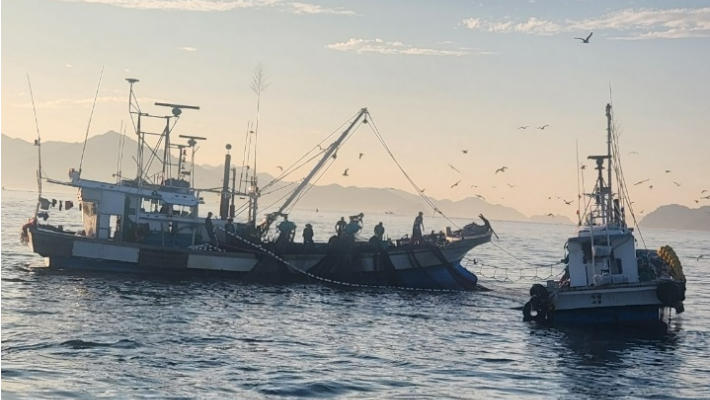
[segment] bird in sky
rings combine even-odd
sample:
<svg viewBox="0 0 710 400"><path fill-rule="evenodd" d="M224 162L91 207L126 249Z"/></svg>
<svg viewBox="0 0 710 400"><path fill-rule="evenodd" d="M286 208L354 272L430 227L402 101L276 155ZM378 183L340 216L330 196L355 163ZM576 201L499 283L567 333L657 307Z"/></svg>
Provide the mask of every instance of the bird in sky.
<svg viewBox="0 0 710 400"><path fill-rule="evenodd" d="M665 173L669 173L672 171L670 170L665 170Z"/></svg>
<svg viewBox="0 0 710 400"><path fill-rule="evenodd" d="M476 185L472 185L469 187L474 188L474 187L477 188L479 187Z"/></svg>
<svg viewBox="0 0 710 400"><path fill-rule="evenodd" d="M643 214L644 212L644 210L642 210L641 209L640 214Z"/></svg>
<svg viewBox="0 0 710 400"><path fill-rule="evenodd" d="M324 149L321 145L317 145L317 146L322 152Z"/></svg>
<svg viewBox="0 0 710 400"><path fill-rule="evenodd" d="M497 174L499 172L505 172L505 170L509 167L504 166L496 170L495 174Z"/></svg>
<svg viewBox="0 0 710 400"><path fill-rule="evenodd" d="M460 180L458 181L452 185L451 184L451 188L453 188L457 186L458 186L458 184L462 181Z"/></svg>
<svg viewBox="0 0 710 400"><path fill-rule="evenodd" d="M349 176L348 174L349 168L346 168L344 172L343 171L343 176Z"/></svg>
<svg viewBox="0 0 710 400"><path fill-rule="evenodd" d="M645 180L640 181L634 184L635 185L639 185L645 182L649 181L649 179L645 179Z"/></svg>
<svg viewBox="0 0 710 400"><path fill-rule="evenodd" d="M449 167L459 173L461 172L456 168L450 164L447 164Z"/></svg>
<svg viewBox="0 0 710 400"><path fill-rule="evenodd" d="M653 189L653 185L650 185L649 188L651 191Z"/></svg>
<svg viewBox="0 0 710 400"><path fill-rule="evenodd" d="M478 195L477 193L476 197L481 199L485 201L486 200L482 195Z"/></svg>
<svg viewBox="0 0 710 400"><path fill-rule="evenodd" d="M564 203L567 205L571 205L572 203L572 201L568 201L563 199Z"/></svg>
<svg viewBox="0 0 710 400"><path fill-rule="evenodd" d="M699 200L694 200L697 205L699 202Z"/></svg>
<svg viewBox="0 0 710 400"><path fill-rule="evenodd" d="M424 193L426 189L427 188L422 188L421 191L421 193Z"/></svg>
<svg viewBox="0 0 710 400"><path fill-rule="evenodd" d="M702 190L701 193L702 194L706 193L708 191L706 190Z"/></svg>
<svg viewBox="0 0 710 400"><path fill-rule="evenodd" d="M332 157L333 159L337 159L337 152L333 153Z"/></svg>
<svg viewBox="0 0 710 400"><path fill-rule="evenodd" d="M542 127L537 127L537 129L542 130L543 130L547 127L549 127L549 125L545 124L547 125L540 126Z"/></svg>
<svg viewBox="0 0 710 400"><path fill-rule="evenodd" d="M517 185L506 184L511 188L513 188L517 186Z"/></svg>
<svg viewBox="0 0 710 400"><path fill-rule="evenodd" d="M517 129L526 129L530 126L521 126Z"/></svg>
<svg viewBox="0 0 710 400"><path fill-rule="evenodd" d="M710 195L706 196L700 198L702 199L710 199Z"/></svg>
<svg viewBox="0 0 710 400"><path fill-rule="evenodd" d="M550 213L548 213L547 216L554 217L554 214Z"/></svg>
<svg viewBox="0 0 710 400"><path fill-rule="evenodd" d="M679 186L677 187L681 186L681 184L674 181L673 183L677 186Z"/></svg>
<svg viewBox="0 0 710 400"><path fill-rule="evenodd" d="M282 166L278 166L275 168L277 168L282 171L283 171L283 167Z"/></svg>
<svg viewBox="0 0 710 400"><path fill-rule="evenodd" d="M581 165L580 169L583 170L587 169L586 168L586 165Z"/></svg>
<svg viewBox="0 0 710 400"><path fill-rule="evenodd" d="M591 33L585 38L580 38L576 37L573 39L577 39L582 40L582 43L588 44L589 42L589 40L593 34L593 32L589 32Z"/></svg>
<svg viewBox="0 0 710 400"><path fill-rule="evenodd" d="M364 155L364 153L359 153L359 159L361 159Z"/></svg>
<svg viewBox="0 0 710 400"><path fill-rule="evenodd" d="M461 150L463 154L468 154L468 149L463 149Z"/></svg>

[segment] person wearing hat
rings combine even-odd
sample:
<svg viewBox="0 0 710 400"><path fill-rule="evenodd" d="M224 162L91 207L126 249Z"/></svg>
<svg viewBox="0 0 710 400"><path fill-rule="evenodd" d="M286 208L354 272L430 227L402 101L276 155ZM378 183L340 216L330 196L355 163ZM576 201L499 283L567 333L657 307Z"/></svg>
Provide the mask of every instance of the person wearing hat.
<svg viewBox="0 0 710 400"><path fill-rule="evenodd" d="M311 224L310 223L305 225L305 227L302 234L303 236L303 241L304 245L314 245L313 237L314 235L313 229Z"/></svg>
<svg viewBox="0 0 710 400"><path fill-rule="evenodd" d="M212 212L208 212L207 216L205 219L205 228L210 239L210 243L216 244L216 241L212 219Z"/></svg>
<svg viewBox="0 0 710 400"><path fill-rule="evenodd" d="M422 233L424 229L423 220L423 212L419 212L418 216L416 217L414 222L412 235L412 239L411 244L416 245L421 244L422 237Z"/></svg>

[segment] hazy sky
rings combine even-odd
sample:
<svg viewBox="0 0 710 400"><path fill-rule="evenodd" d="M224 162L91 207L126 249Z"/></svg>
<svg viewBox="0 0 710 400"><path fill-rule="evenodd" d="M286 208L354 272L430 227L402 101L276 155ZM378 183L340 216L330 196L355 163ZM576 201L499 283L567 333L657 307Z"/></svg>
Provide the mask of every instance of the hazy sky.
<svg viewBox="0 0 710 400"><path fill-rule="evenodd" d="M255 67L262 64L269 84L262 96L259 136L259 170L278 175L277 165L288 166L365 106L394 154L427 195L456 200L479 194L490 202L511 206L526 214L560 213L573 218L575 207L561 202L577 198L576 140L581 158L606 152L604 108L612 89L627 182L650 181L630 188L636 210L648 212L663 204L677 203L693 207L710 204L699 192L710 187L710 4L699 1L503 1L291 1L267 0L2 0L2 133L32 141L35 131L26 75L31 77L42 140L83 141L102 66L105 70L89 135L119 129L122 120L128 124L126 77L141 79L135 88L144 112L164 113L151 103L158 101L198 105L201 111L186 111L175 133L208 137L198 154L200 163L221 164L225 144L230 142L241 155L247 123L256 119L256 96L250 87ZM340 152L336 163L318 183L412 189L370 131L362 127ZM593 179L590 167L584 174L588 189ZM593 33L589 45L575 39ZM504 173L494 174L502 166L509 167ZM79 160L68 160L68 167L77 165Z"/></svg>

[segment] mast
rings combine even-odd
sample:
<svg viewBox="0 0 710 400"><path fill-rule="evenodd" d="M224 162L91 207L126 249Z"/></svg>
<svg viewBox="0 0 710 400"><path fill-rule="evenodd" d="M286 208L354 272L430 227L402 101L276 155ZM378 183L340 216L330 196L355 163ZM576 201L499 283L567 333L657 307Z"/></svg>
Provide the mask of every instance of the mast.
<svg viewBox="0 0 710 400"><path fill-rule="evenodd" d="M613 204L612 185L612 131L611 104L608 103L606 106L607 128L608 162L608 179L607 183L608 193L608 202L607 209L610 214L614 208ZM611 222L608 214L607 216L607 222Z"/></svg>
<svg viewBox="0 0 710 400"><path fill-rule="evenodd" d="M305 187L309 184L311 180L320 170L328 160L338 149L342 143L349 135L355 126L368 112L367 108L362 108L353 121L334 143L332 143L325 152L322 158L282 205L277 212L270 214L267 218L266 224L263 233L268 231L269 226L276 216L281 215L286 208L298 197Z"/></svg>

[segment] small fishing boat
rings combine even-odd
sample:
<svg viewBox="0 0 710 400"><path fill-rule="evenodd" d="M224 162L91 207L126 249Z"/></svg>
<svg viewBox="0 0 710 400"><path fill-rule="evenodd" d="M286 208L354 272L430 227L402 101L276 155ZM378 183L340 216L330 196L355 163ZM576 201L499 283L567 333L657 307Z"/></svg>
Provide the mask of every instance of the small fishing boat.
<svg viewBox="0 0 710 400"><path fill-rule="evenodd" d="M606 155L587 157L595 162L597 174L595 189L589 196L592 201L589 212L582 216L577 231L566 241L566 267L562 279L558 281L549 280L546 284L534 284L530 290L530 299L523 308L524 320L558 324L626 326L659 328L666 331L673 310L681 314L684 310L686 283L681 264L671 246L663 246L659 250L637 249L633 227L627 227L624 204L630 206L618 157L616 139L612 126L611 104L606 106L608 151ZM612 171L616 171L617 185L612 191Z"/></svg>
<svg viewBox="0 0 710 400"><path fill-rule="evenodd" d="M21 236L50 268L161 274L203 274L235 277L239 279L272 282L314 280L353 286L397 287L411 289L448 290L477 290L477 277L459 263L473 247L489 242L494 231L486 221L485 228L463 230L449 235L432 233L418 239L385 240L376 236L365 242L356 241L355 236L362 226L362 217L354 216L344 229L326 243L294 243L296 226L288 220L288 213L309 188L310 183L326 164L332 164L338 150L359 124L368 124L368 109L362 108L333 143L322 149L319 161L276 211L263 215L263 222L257 223L259 196L270 184L260 188L257 181L256 160L236 188L236 169L231 168L230 144L225 155L223 187L219 190L201 190L193 188L196 144L203 137L185 136L187 144L174 144L170 134L184 110L199 110L199 107L167 103L155 104L171 108L172 115L152 115L140 110L134 92L135 79L130 79L129 108L138 138L136 179L124 179L117 173L118 181L113 183L84 179L80 170L69 169L69 181L54 180L38 175L39 197L35 217L23 226ZM82 214L83 229L71 231L62 226L43 223L48 217L46 200L41 197L41 180L78 189L77 197ZM212 219L212 213L200 217L201 192L214 191L220 195L219 215ZM148 145L142 121L148 117L167 121L153 149ZM241 223L232 223L236 215L235 198L248 199L242 209L247 212L247 220ZM152 162L160 165L160 171L149 171ZM283 219L274 233L274 222ZM179 155L175 158L171 154L176 148ZM193 158L186 160L190 149Z"/></svg>

